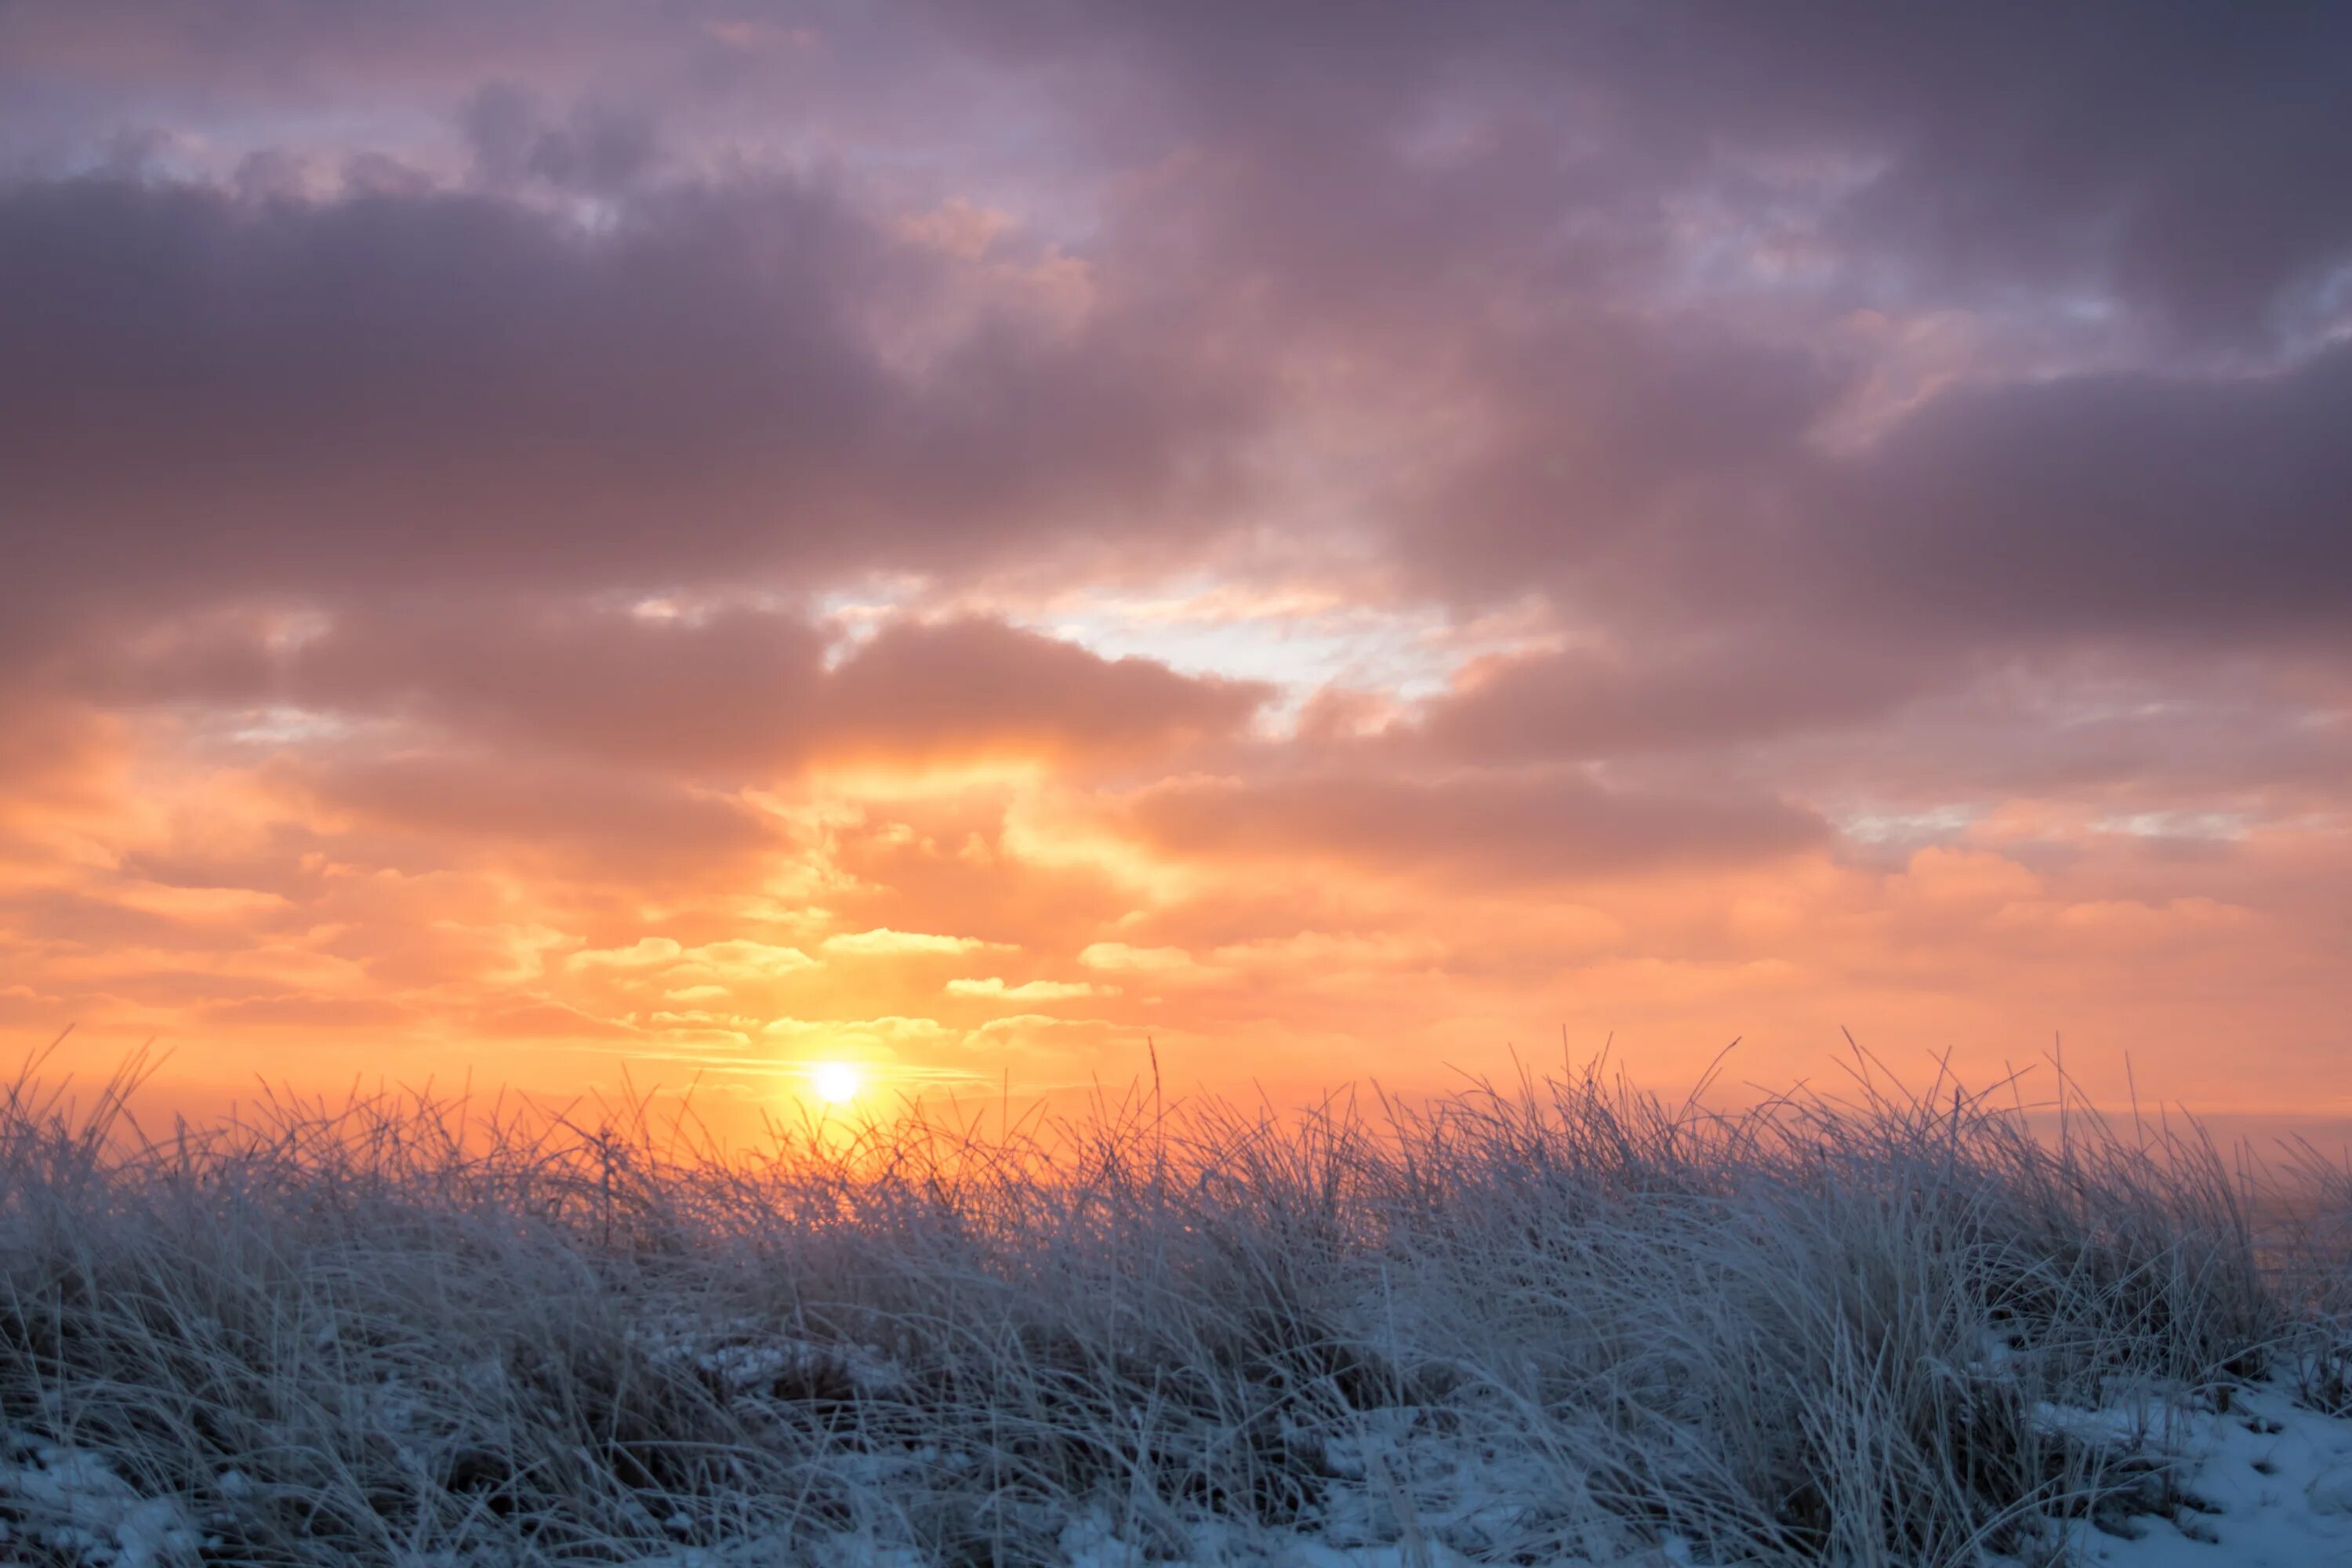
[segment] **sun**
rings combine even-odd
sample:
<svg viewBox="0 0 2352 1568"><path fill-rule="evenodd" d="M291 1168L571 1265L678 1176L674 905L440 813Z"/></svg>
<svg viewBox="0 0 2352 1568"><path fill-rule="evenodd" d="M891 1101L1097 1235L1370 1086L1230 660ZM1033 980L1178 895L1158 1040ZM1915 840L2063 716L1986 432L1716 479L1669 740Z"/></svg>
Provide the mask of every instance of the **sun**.
<svg viewBox="0 0 2352 1568"><path fill-rule="evenodd" d="M827 1104L843 1104L854 1099L862 1088L862 1078L856 1067L845 1062L825 1062L814 1065L810 1072L811 1084L816 1096Z"/></svg>

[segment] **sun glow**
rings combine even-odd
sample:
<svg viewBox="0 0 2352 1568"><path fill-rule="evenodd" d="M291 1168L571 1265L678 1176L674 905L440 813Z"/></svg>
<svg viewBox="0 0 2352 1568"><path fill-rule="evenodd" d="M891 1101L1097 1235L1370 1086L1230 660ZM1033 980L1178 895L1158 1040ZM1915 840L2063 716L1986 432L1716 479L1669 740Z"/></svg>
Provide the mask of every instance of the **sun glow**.
<svg viewBox="0 0 2352 1568"><path fill-rule="evenodd" d="M846 1103L856 1098L862 1086L862 1075L855 1066L843 1062L826 1062L814 1065L810 1071L811 1085L817 1098L827 1104L835 1105Z"/></svg>

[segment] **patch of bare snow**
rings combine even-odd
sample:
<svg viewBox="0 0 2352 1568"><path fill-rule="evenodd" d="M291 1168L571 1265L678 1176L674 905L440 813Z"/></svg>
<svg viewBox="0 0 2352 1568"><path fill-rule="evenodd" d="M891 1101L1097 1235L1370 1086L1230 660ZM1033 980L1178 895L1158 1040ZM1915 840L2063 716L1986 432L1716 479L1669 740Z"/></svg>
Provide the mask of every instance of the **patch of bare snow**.
<svg viewBox="0 0 2352 1568"><path fill-rule="evenodd" d="M2352 1564L2352 1420L2299 1406L2289 1388L2271 1384L2238 1389L2225 1411L2135 1406L2105 1411L2042 1412L2045 1421L2085 1440L2100 1440L2162 1459L2181 1505L2167 1513L2136 1515L2122 1522L2131 1537L2078 1521L2069 1534L2079 1561L2104 1568L2323 1568Z"/></svg>
<svg viewBox="0 0 2352 1568"><path fill-rule="evenodd" d="M175 1499L142 1497L96 1456L46 1445L34 1450L29 1463L0 1468L0 1497L21 1522L5 1530L7 1546L21 1541L52 1554L52 1558L98 1568L167 1568L195 1561L200 1537L193 1521Z"/></svg>

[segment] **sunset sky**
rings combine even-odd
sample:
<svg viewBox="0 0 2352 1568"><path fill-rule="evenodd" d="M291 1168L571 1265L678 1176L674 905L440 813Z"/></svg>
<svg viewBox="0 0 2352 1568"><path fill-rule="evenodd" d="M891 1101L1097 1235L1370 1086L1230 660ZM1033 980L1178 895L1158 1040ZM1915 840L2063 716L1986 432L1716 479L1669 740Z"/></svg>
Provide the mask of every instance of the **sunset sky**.
<svg viewBox="0 0 2352 1568"><path fill-rule="evenodd" d="M2250 1114L2352 1115L2352 7L2113 5L1348 4L669 0L0 0L0 1041L95 1071L152 1038L175 1093L464 1078L547 1092L687 1082L740 1106L792 1105L835 1062L877 1092L1125 1084L1159 1057L1181 1084L1286 1094L1354 1079L1412 1089L1601 1047L1643 1081L1684 1086L1736 1035L1735 1079L1822 1073L1844 1026L1898 1065L1945 1054L1979 1079L2064 1045L2086 1087Z"/></svg>

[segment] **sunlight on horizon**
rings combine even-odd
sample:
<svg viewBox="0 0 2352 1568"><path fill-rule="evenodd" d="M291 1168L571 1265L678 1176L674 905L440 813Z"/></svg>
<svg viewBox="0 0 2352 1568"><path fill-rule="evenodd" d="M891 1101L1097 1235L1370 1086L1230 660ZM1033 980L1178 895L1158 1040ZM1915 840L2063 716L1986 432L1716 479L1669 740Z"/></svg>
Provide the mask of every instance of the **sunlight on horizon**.
<svg viewBox="0 0 2352 1568"><path fill-rule="evenodd" d="M816 1064L809 1069L809 1082L816 1097L827 1105L835 1106L844 1105L855 1100L865 1087L866 1074L856 1066L844 1061L828 1061Z"/></svg>

